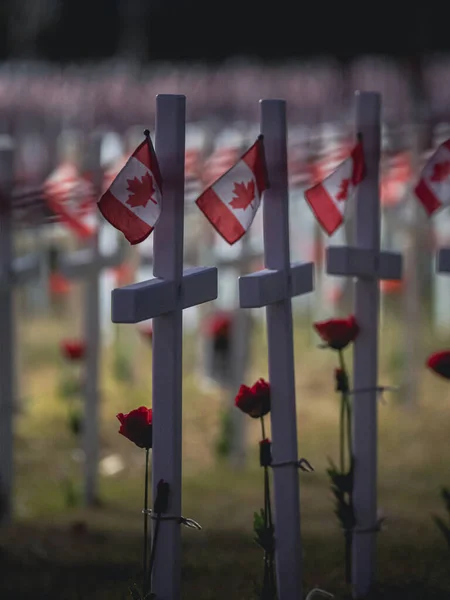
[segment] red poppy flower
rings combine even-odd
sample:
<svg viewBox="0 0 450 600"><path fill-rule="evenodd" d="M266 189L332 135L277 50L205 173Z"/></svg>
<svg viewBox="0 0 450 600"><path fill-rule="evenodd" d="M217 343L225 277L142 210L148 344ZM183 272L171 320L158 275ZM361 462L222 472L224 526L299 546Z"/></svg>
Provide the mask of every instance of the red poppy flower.
<svg viewBox="0 0 450 600"><path fill-rule="evenodd" d="M126 414L120 413L116 415L121 424L120 426L119 433L137 445L138 447L148 449L152 447L152 409L150 409L143 406L133 410Z"/></svg>
<svg viewBox="0 0 450 600"><path fill-rule="evenodd" d="M251 387L242 384L235 399L235 406L253 418L258 418L262 417L270 411L270 384L261 378Z"/></svg>
<svg viewBox="0 0 450 600"><path fill-rule="evenodd" d="M346 319L338 318L314 323L314 327L322 339L332 348L338 350L345 348L347 345L355 340L359 332L359 328L355 318L352 314L351 316Z"/></svg>
<svg viewBox="0 0 450 600"><path fill-rule="evenodd" d="M73 361L82 359L85 355L86 351L86 346L84 342L79 340L65 340L61 342L61 351L64 357L68 359Z"/></svg>
<svg viewBox="0 0 450 600"><path fill-rule="evenodd" d="M139 328L140 334L150 342L152 341L153 335L153 329L151 324Z"/></svg>
<svg viewBox="0 0 450 600"><path fill-rule="evenodd" d="M232 323L232 318L228 313L222 312L221 313L217 313L207 320L205 330L207 334L211 337L225 337L229 335Z"/></svg>
<svg viewBox="0 0 450 600"><path fill-rule="evenodd" d="M380 280L380 290L383 294L388 295L397 295L402 293L404 285L402 281L386 280Z"/></svg>
<svg viewBox="0 0 450 600"><path fill-rule="evenodd" d="M71 290L71 284L64 276L57 272L55 272L50 274L49 279L49 285L51 294L57 296L63 296L68 294Z"/></svg>
<svg viewBox="0 0 450 600"><path fill-rule="evenodd" d="M450 379L450 350L433 353L428 359L426 365L437 374L447 379Z"/></svg>

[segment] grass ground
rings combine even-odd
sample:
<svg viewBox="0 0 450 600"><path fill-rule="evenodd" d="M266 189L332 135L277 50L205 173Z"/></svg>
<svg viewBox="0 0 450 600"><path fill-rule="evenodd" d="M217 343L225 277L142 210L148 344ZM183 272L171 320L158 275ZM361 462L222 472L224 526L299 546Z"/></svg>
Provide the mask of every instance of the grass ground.
<svg viewBox="0 0 450 600"><path fill-rule="evenodd" d="M61 483L73 442L65 426L65 406L55 391L61 371L57 344L62 326L56 321L31 320L22 327L23 362L26 374L23 387L24 407L17 420L15 500L16 522L0 533L0 599L7 600L46 598L53 600L121 600L127 597L128 586L140 574L143 466L143 452L117 434L116 413L149 403L151 383L149 372L151 349L141 340L137 340L137 379L134 384L116 382L111 374L111 356L104 356L101 446L102 457L118 453L126 468L114 476L102 475L100 481L101 506L95 509L66 508ZM430 515L444 513L439 494L440 485L450 484L449 462L450 387L423 369L420 385L420 405L414 409L400 405L394 393L387 396L388 403L379 407L379 504L388 518L385 529L378 535L377 580L373 599L447 599L450 595L450 554ZM201 391L194 367L193 339L186 339L185 360L183 435L183 513L201 522L203 531L183 530L183 597L199 600L250 600L262 573L261 553L252 540L252 515L261 506L262 482L255 451L259 434L257 424L248 420L249 465L241 472L215 459L214 444L220 427L220 411L227 400L218 393ZM317 470L312 474L300 474L305 590L318 586L334 593L337 599L349 598L349 591L343 584L342 538L338 529L326 474L327 456L336 457L338 412L332 377L336 357L330 352L317 349L308 324L297 324L295 338L299 444L301 456L307 457ZM396 321L386 321L381 332L380 384L397 384L401 359ZM248 381L267 375L264 333L257 331L254 341L254 358ZM424 341L423 354L444 344L430 335Z"/></svg>

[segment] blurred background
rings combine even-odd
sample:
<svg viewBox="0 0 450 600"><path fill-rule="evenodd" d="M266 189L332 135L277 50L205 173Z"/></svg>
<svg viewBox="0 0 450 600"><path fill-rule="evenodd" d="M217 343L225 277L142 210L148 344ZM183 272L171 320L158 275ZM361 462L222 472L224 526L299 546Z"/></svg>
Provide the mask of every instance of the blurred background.
<svg viewBox="0 0 450 600"><path fill-rule="evenodd" d="M258 428L232 407L239 384L268 376L264 310L238 311L237 277L263 267L261 211L244 240L230 247L214 232L194 203L203 189L228 169L259 134L259 98L284 98L288 104L291 259L316 262L315 292L294 300L297 402L300 453L315 466L315 474L301 474L306 590L318 584L343 599L349 596L343 581L342 542L325 471L338 446L338 407L333 378L336 357L318 349L312 322L332 316L345 316L352 312L352 282L324 274L325 246L352 242L352 218L330 239L322 233L303 197L304 189L329 174L346 156L353 140L353 91L380 91L384 100L381 171L382 248L403 253L405 268L402 282L381 282L380 384L399 386L379 408L379 496L389 521L379 537L377 598L449 598L449 550L431 515L445 516L439 488L448 482L449 388L424 370L428 353L447 346L450 332L450 281L435 271L436 249L450 244L450 216L445 210L430 222L412 192L424 162L438 145L450 137L450 64L447 27L439 2L402 8L381 1L371 5L233 1L227 3L133 0L3 0L0 4L0 137L14 140L12 218L14 256L37 265L33 275L14 284L16 347L1 352L14 352L16 379L13 523L0 528L0 598L15 600L23 598L126 599L128 587L140 572L143 453L117 433L116 413L151 404L151 322L117 326L110 323L110 293L115 287L152 277L152 238L131 249L107 223L99 222L99 314L101 323L99 399L101 414L98 499L88 507L83 502L83 387L88 359L85 354L91 279L83 269L75 276L66 264L73 251L90 249L89 232L96 224L95 202L142 138L143 128L154 130L155 96L160 93L181 93L187 96L185 265L216 265L219 269L219 296L216 302L184 312L183 512L203 524L203 532L184 531L183 588L186 599L252 598L261 574L261 554L252 540L252 520L262 501L262 480L257 458ZM14 285L2 272L2 285Z"/></svg>

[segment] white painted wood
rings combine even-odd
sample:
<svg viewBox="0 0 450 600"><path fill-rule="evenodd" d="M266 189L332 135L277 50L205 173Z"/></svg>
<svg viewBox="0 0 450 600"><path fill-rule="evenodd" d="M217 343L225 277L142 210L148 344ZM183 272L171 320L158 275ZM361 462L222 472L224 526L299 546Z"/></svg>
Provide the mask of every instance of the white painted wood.
<svg viewBox="0 0 450 600"><path fill-rule="evenodd" d="M134 323L153 318L153 382L152 386L154 427L152 456L153 462L152 484L154 497L159 479L169 482L171 490L168 511L172 515L181 515L182 431L182 315L185 308L217 298L217 268L191 268L183 273L185 120L185 97L180 95L157 95L157 103L155 148L163 181L162 213L153 233L153 251L154 279L114 290L112 294L112 321L119 323ZM178 600L180 596L181 562L181 547L180 524L171 520L164 520L161 524L152 582L152 590L160 600Z"/></svg>
<svg viewBox="0 0 450 600"><path fill-rule="evenodd" d="M94 506L98 500L98 477L100 425L99 421L101 400L99 378L101 359L100 312L100 304L99 267L101 260L99 244L100 229L105 226L96 210L95 217L96 231L88 241L88 250L90 254L85 264L84 285L84 292L85 312L84 321L87 350L85 365L85 398L83 420L84 479L84 503L88 506ZM91 140L89 162L89 169L94 175L93 184L97 196L101 194L103 175L100 164L101 142L101 136L96 136Z"/></svg>
<svg viewBox="0 0 450 600"><path fill-rule="evenodd" d="M293 294L289 241L289 212L286 135L286 103L281 100L261 100L261 132L264 136L264 140L270 187L264 194L263 204L264 230L264 259L266 271L239 278L240 306L250 308L254 300L257 306L266 305L266 312L269 354L269 375L272 399L271 418L274 462L295 461L298 455L292 317L291 298ZM299 480L297 466L288 466L274 469L276 560L279 600L297 600L302 597L302 551L300 527ZM301 273L301 286L296 283L295 288L306 293L313 290L313 265L302 265L296 276ZM279 292L262 283L266 277L271 286L275 281L279 288Z"/></svg>
<svg viewBox="0 0 450 600"><path fill-rule="evenodd" d="M119 264L123 261L124 253L122 248L116 248L116 252L103 255L100 250L99 241L102 235L102 229L109 226L95 210L93 217L97 232L88 239L87 246L62 257L59 262L59 267L62 274L71 279L83 279L84 309L84 336L87 346L87 352L85 372L83 431L84 471L83 499L86 506L94 506L98 500L99 427L100 393L99 376L101 360L100 299L100 277L103 270ZM102 136L95 133L90 140L88 162L90 171L95 175L93 183L96 195L100 196L103 183L103 172L100 164Z"/></svg>
<svg viewBox="0 0 450 600"><path fill-rule="evenodd" d="M361 331L355 341L353 367L353 389L370 389L367 393L354 393L353 424L354 450L355 459L354 502L357 529L375 529L377 525L377 408L378 350L379 284L378 279L374 277L368 280L358 278L355 283L355 315ZM380 124L381 99L379 94L362 93L356 96L356 124L357 132L362 134L366 169L365 178L358 187L356 198L354 233L356 245L363 249L371 249L378 253L380 248L380 207L379 184L380 142L381 137ZM358 598L367 595L372 585L375 574L376 531L353 535L353 565L352 580L354 597Z"/></svg>
<svg viewBox="0 0 450 600"><path fill-rule="evenodd" d="M442 248L438 251L436 265L436 269L438 273L450 273L450 248Z"/></svg>
<svg viewBox="0 0 450 600"><path fill-rule="evenodd" d="M381 101L379 93L356 92L356 130L362 137L367 175L357 188L355 203L354 238L355 247L329 247L326 252L327 270L329 274L355 277L355 306L354 313L361 330L354 345L353 379L354 398L353 425L355 470L354 483L354 506L357 523L353 539L353 567L352 580L354 598L363 598L370 590L375 574L375 558L377 515L377 397L379 302L379 279L401 279L402 259L398 254L390 252L380 252L380 208L379 185L380 142L381 136L380 121Z"/></svg>
<svg viewBox="0 0 450 600"><path fill-rule="evenodd" d="M13 259L13 241L11 203L11 191L13 180L14 151L12 139L6 136L1 136L0 141L0 313L1 317L0 328L0 524L7 524L12 518L13 456L13 418L16 399L15 364L14 360L15 349L13 288L10 281L11 266Z"/></svg>
<svg viewBox="0 0 450 600"><path fill-rule="evenodd" d="M40 258L32 254L14 258L13 227L11 193L14 180L14 142L9 136L0 136L0 313L1 317L0 322L0 523L7 523L11 520L13 511L12 502L13 470L14 440L13 422L18 393L17 368L16 362L17 358L14 301L14 286L23 284L32 279L38 278L40 273Z"/></svg>

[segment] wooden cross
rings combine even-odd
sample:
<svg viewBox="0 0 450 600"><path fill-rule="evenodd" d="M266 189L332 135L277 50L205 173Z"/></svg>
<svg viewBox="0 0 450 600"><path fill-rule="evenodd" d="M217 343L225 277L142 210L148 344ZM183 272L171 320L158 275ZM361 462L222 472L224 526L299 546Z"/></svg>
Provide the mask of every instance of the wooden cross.
<svg viewBox="0 0 450 600"><path fill-rule="evenodd" d="M439 249L437 256L436 265L436 271L439 273L450 273L450 248L443 248Z"/></svg>
<svg viewBox="0 0 450 600"><path fill-rule="evenodd" d="M99 414L100 396L99 381L101 346L100 323L100 301L99 276L102 270L118 265L123 261L124 256L123 249L119 248L112 254L101 255L99 245L99 239L102 234L102 228L110 226L100 219L96 210L95 215L97 227L96 231L89 240L88 247L73 252L66 257L62 257L58 264L61 273L68 278L73 279L83 278L84 282L85 298L85 318L84 323L87 352L86 358L85 403L83 415L84 483L84 503L89 506L95 505L98 500L99 427ZM89 161L91 170L94 175L94 189L96 194L100 195L102 183L102 171L100 167L100 154L101 136L94 136L91 141Z"/></svg>
<svg viewBox="0 0 450 600"><path fill-rule="evenodd" d="M396 253L380 251L380 212L379 175L381 128L380 121L381 99L379 93L365 92L356 92L356 132L361 135L364 152L366 172L365 177L357 188L355 200L354 236L355 246L328 247L326 254L327 273L331 275L355 277L354 297L355 301L354 314L361 330L354 343L353 364L353 390L354 482L354 509L357 524L353 534L353 571L352 575L353 591L356 598L365 597L370 589L374 577L377 522L377 405L379 298L379 279L397 280L402 278L402 256Z"/></svg>
<svg viewBox="0 0 450 600"><path fill-rule="evenodd" d="M0 523L8 523L12 518L13 458L13 428L14 412L17 402L15 351L14 285L22 284L33 278L38 278L40 269L39 257L32 255L15 258L13 246L13 219L12 188L14 181L14 148L12 139L8 136L0 136L0 325L0 438L1 442L0 463Z"/></svg>
<svg viewBox="0 0 450 600"><path fill-rule="evenodd" d="M112 322L117 323L134 323L153 318L153 381L152 385L153 407L153 458L152 485L154 498L159 480L163 479L169 483L171 491L169 501L168 513L175 516L181 516L182 414L182 310L217 298L217 268L195 267L183 270L184 212L185 107L185 95L157 95L155 148L163 182L162 212L153 234L153 278L112 291ZM181 546L180 525L174 520L163 520L155 559L152 583L152 590L158 598L171 599L180 598L181 558Z"/></svg>
<svg viewBox="0 0 450 600"><path fill-rule="evenodd" d="M274 468L276 562L279 600L297 600L302 597L302 550L300 528L299 485L298 467L294 463L298 460L292 313L291 298L313 291L313 263L290 264L286 123L286 105L284 100L261 100L261 133L263 134L270 189L265 191L263 203L264 233L264 270L240 277L239 282L240 306L244 308L266 307L269 361L269 374L271 389L271 417L273 445L273 462L291 463L281 468Z"/></svg>

